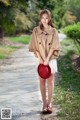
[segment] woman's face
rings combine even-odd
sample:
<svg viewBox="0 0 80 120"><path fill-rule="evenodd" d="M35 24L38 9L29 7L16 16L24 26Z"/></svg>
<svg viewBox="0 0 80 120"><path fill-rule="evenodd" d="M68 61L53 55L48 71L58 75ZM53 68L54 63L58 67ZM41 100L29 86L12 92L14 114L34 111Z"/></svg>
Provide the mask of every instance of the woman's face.
<svg viewBox="0 0 80 120"><path fill-rule="evenodd" d="M47 14L45 14L47 13L43 14L41 18L41 23L44 25L42 26L48 25L49 19Z"/></svg>

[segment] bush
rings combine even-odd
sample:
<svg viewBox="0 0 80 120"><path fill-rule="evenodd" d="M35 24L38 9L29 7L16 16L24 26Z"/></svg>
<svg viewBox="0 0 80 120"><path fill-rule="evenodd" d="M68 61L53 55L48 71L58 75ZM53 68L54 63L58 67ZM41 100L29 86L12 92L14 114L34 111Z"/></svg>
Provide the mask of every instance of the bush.
<svg viewBox="0 0 80 120"><path fill-rule="evenodd" d="M70 25L64 28L64 30L63 30L66 35L67 33L67 36L73 39L77 48L80 54L80 22L76 23L78 24Z"/></svg>
<svg viewBox="0 0 80 120"><path fill-rule="evenodd" d="M80 22L76 23L78 24L70 25L64 28L64 30L63 30L66 35L67 33L67 36L73 39L79 40L80 42Z"/></svg>
<svg viewBox="0 0 80 120"><path fill-rule="evenodd" d="M15 24L9 24L5 23L4 26L4 34L7 35L13 35L15 33L16 29L17 28L13 25Z"/></svg>

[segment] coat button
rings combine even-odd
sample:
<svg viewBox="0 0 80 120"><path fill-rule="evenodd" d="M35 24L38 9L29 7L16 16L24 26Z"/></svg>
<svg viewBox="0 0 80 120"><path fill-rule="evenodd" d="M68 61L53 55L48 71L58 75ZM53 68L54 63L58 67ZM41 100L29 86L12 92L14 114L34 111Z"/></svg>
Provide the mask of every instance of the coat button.
<svg viewBox="0 0 80 120"><path fill-rule="evenodd" d="M51 45L51 43L48 44Z"/></svg>
<svg viewBox="0 0 80 120"><path fill-rule="evenodd" d="M41 44L41 42L38 43Z"/></svg>

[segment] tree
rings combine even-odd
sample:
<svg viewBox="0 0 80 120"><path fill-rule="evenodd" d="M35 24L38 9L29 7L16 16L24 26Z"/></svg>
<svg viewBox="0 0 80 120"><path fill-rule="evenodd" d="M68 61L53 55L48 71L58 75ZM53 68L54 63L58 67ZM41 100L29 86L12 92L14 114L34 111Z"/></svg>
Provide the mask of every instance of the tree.
<svg viewBox="0 0 80 120"><path fill-rule="evenodd" d="M28 10L28 5L29 7L28 0L16 0L18 1L14 0L0 0L0 38L3 38L4 34L4 33L8 33L10 34L15 32L16 31L21 31L29 29L31 26L31 22L29 18L28 17L29 13L27 12Z"/></svg>
<svg viewBox="0 0 80 120"><path fill-rule="evenodd" d="M55 24L57 28L61 28L65 26L65 21L64 16L67 9L66 6L66 1L64 0L54 0L55 4L54 9L52 11L53 19Z"/></svg>
<svg viewBox="0 0 80 120"><path fill-rule="evenodd" d="M75 22L80 21L80 0L75 0L71 1L73 0L69 0L67 1L68 7L67 5L69 12L70 10L75 17L76 15L77 21Z"/></svg>
<svg viewBox="0 0 80 120"><path fill-rule="evenodd" d="M7 17L10 15L6 16L7 12L7 7L11 5L10 4L9 0L4 0L6 1L0 0L0 38L4 38L3 37L4 33L4 28L5 24L4 26L6 20L7 24L9 19L7 21ZM4 8L5 8L5 9L4 10ZM1 39L1 40L2 40L3 39Z"/></svg>

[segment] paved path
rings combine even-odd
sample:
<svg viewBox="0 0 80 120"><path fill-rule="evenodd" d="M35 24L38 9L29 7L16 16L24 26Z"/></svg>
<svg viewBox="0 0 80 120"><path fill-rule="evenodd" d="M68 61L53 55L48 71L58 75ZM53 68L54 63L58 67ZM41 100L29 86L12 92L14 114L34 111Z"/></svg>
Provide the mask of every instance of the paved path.
<svg viewBox="0 0 80 120"><path fill-rule="evenodd" d="M56 114L58 110L57 106L54 105L53 111L55 111L50 115L41 115L40 113L42 106L41 98L39 89L39 85L38 76L36 70L35 58L33 54L28 52L28 46L25 46L17 51L12 55L10 59L7 59L3 61L3 65L0 65L0 108L12 108L12 113L13 115L12 120L57 120L56 115Z"/></svg>

